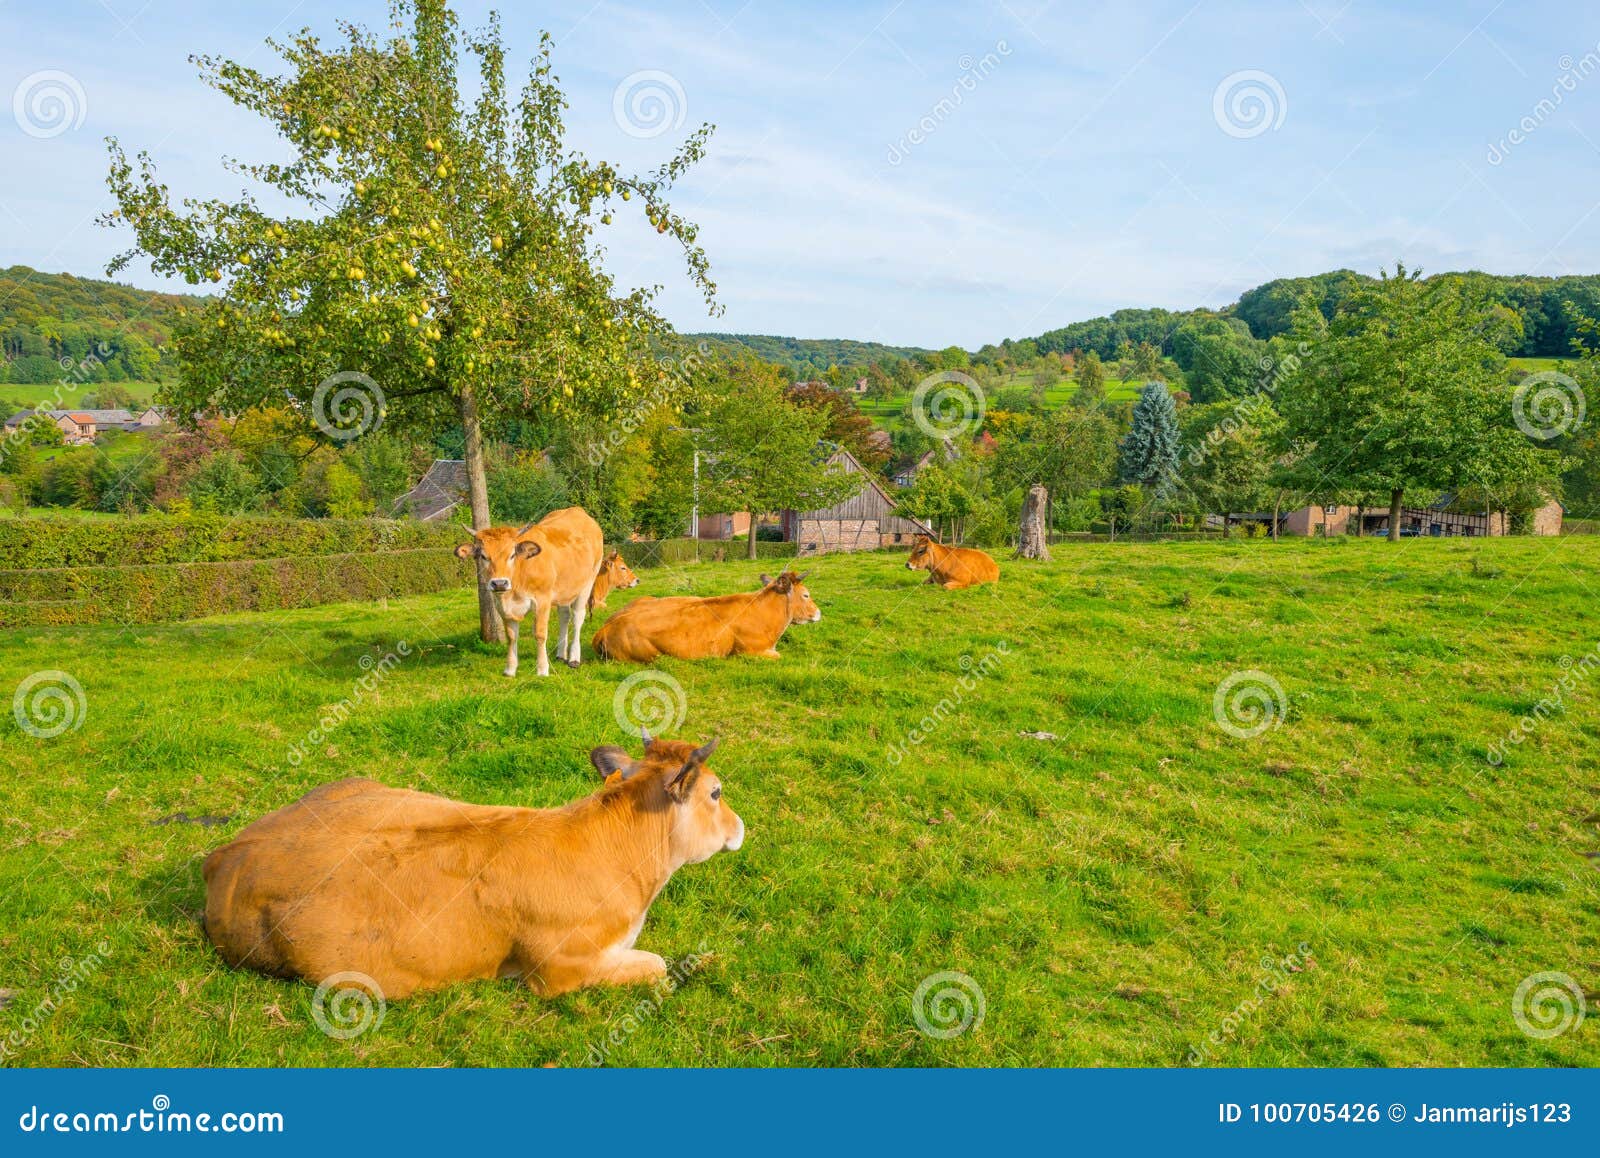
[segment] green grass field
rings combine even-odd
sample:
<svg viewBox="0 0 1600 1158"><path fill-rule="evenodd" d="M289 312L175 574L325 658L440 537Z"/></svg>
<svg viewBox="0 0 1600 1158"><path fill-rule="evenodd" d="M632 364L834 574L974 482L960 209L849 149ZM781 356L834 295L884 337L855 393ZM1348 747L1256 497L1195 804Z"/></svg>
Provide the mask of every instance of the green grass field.
<svg viewBox="0 0 1600 1158"><path fill-rule="evenodd" d="M858 400L859 409L872 418L881 427L892 430L902 424L902 415L912 395L906 394L892 399L872 398ZM1031 375L1014 375L1006 376L999 384L985 389L988 408L994 408L1002 395L1007 392L1031 390ZM1112 402L1131 402L1136 400L1143 385L1143 381L1108 378L1105 385L1107 399ZM1044 392L1046 407L1051 410L1064 406L1079 389L1078 383L1071 379L1062 379L1047 387Z"/></svg>
<svg viewBox="0 0 1600 1158"><path fill-rule="evenodd" d="M0 383L0 399L16 406L31 408L40 404L56 409L54 402L59 388L61 401L60 409L79 405L81 396L94 394L100 384L90 382L59 387L55 384L34 384ZM149 403L160 386L159 382L122 382L115 384L129 392L136 402Z"/></svg>
<svg viewBox="0 0 1600 1158"><path fill-rule="evenodd" d="M82 726L49 740L26 735L9 719L0 743L1 1036L11 1065L582 1065L605 1040L613 1065L1181 1065L1200 1047L1211 1065L1595 1065L1600 1017L1545 1041L1520 1031L1511 1004L1523 978L1559 970L1593 991L1600 972L1600 877L1583 856L1598 849L1600 688L1580 662L1600 639L1600 540L1561 538L1062 546L1053 565L1007 563L999 587L952 593L927 587L890 555L819 558L809 581L825 617L786 636L781 659L659 664L683 689L681 738L723 737L714 765L750 831L744 849L682 870L657 901L638 944L672 959L709 953L676 994L603 989L543 1000L508 982L471 984L389 1005L381 1025L350 1042L328 1038L312 1022L313 987L228 971L201 934L201 858L242 826L320 783L358 774L484 803L555 806L594 788L589 748L629 740L613 708L627 666L598 663L505 681L498 652L477 643L470 592L184 623L0 633L3 690L46 668L68 671L84 688ZM982 991L983 1021L946 1040L919 1030L912 1000L924 978L961 972ZM1256 671L1282 686L1270 727L1250 738L1225 731L1213 707L1220 683ZM644 572L636 595L744 589L756 568L743 562ZM407 640L414 650L323 740L306 740L372 662ZM1578 682L1500 767L1485 756L1567 674ZM53 1012L35 1016L55 978L78 979Z"/></svg>

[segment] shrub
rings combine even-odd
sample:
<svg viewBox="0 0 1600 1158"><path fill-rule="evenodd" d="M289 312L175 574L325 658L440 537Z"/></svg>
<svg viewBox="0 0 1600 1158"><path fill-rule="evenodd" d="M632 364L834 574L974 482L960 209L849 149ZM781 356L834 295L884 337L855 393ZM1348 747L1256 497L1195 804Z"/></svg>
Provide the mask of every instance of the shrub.
<svg viewBox="0 0 1600 1158"><path fill-rule="evenodd" d="M0 520L0 570L206 562L394 551L426 547L452 547L463 539L460 529L453 525L384 520L305 520L251 517L234 518L213 514L180 515L154 514L108 521L87 521L49 518Z"/></svg>

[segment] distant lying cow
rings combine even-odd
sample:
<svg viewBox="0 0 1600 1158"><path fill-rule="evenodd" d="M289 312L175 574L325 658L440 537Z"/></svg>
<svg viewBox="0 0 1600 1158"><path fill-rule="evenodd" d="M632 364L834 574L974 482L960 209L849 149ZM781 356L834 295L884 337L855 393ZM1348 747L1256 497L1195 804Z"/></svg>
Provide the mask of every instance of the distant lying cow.
<svg viewBox="0 0 1600 1158"><path fill-rule="evenodd" d="M928 582L954 590L997 581L1000 573L998 565L992 557L980 550L942 545L937 543L928 535L918 535L911 555L905 566L912 570L927 570L929 574Z"/></svg>
<svg viewBox="0 0 1600 1158"><path fill-rule="evenodd" d="M587 606L589 611L606 607L606 599L612 589L627 589L637 586L639 581L637 575L630 569L619 551L614 551L602 564L589 598Z"/></svg>
<svg viewBox="0 0 1600 1158"><path fill-rule="evenodd" d="M533 611L538 648L537 675L548 676L550 669L546 643L551 606L559 610L558 658L574 668L580 664L580 636L589 597L603 556L604 536L598 524L579 507L553 511L543 519L514 531L511 527L487 528L474 534L474 542L457 547L458 557L477 559L497 600L508 630L507 678L517 675L520 622Z"/></svg>
<svg viewBox="0 0 1600 1158"><path fill-rule="evenodd" d="M791 623L812 623L821 620L821 613L803 584L805 576L788 571L775 579L763 574L761 591L706 598L676 597L637 599L605 623L593 638L593 648L600 657L646 664L663 655L691 659L747 654L777 659L776 644Z"/></svg>
<svg viewBox="0 0 1600 1158"><path fill-rule="evenodd" d="M745 825L722 798L722 782L705 764L717 741L697 749L687 743L653 739L638 761L616 746L596 748L590 759L607 780L596 793L558 809L477 806L357 779L326 785L250 825L205 860L206 932L229 965L318 983L340 972L365 973L388 999L461 981L515 977L539 993L557 994L589 985L654 980L666 972L662 956L633 948L651 903L677 868L742 846Z"/></svg>

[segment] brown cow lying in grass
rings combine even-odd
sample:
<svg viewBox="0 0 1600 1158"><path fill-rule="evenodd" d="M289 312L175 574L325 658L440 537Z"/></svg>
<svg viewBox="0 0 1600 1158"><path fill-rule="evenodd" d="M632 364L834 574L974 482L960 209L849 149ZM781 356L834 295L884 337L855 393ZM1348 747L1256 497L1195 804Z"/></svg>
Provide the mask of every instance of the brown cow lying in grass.
<svg viewBox="0 0 1600 1158"><path fill-rule="evenodd" d="M927 570L929 574L928 582L954 590L997 581L1000 573L998 565L992 557L980 550L947 546L935 543L929 535L918 535L911 555L905 566L912 570Z"/></svg>
<svg viewBox="0 0 1600 1158"><path fill-rule="evenodd" d="M777 659L776 643L791 624L819 622L822 615L803 584L804 575L787 571L775 579L763 574L761 591L706 598L676 597L637 599L605 623L593 638L593 650L603 658L648 664L662 655L691 659L747 654Z"/></svg>
<svg viewBox="0 0 1600 1158"><path fill-rule="evenodd" d="M637 575L630 569L619 551L614 551L601 565L588 601L588 609L591 613L597 608L605 608L607 595L614 589L628 589L637 586L639 582Z"/></svg>
<svg viewBox="0 0 1600 1158"><path fill-rule="evenodd" d="M742 846L745 825L722 798L721 780L705 765L717 742L696 749L689 743L653 739L637 762L619 747L596 748L590 758L607 781L596 793L558 809L478 806L358 779L326 785L250 825L205 860L206 932L229 965L315 982L352 970L370 977L387 999L467 980L517 977L535 991L553 995L593 984L650 981L666 973L661 956L633 949L650 904L677 868Z"/></svg>

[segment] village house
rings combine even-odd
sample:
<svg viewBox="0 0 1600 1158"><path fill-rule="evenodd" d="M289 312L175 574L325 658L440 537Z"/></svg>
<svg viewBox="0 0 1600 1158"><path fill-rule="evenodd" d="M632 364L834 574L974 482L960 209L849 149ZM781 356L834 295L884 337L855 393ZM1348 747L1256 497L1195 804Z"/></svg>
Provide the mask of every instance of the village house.
<svg viewBox="0 0 1600 1158"><path fill-rule="evenodd" d="M1463 508L1454 494L1446 493L1428 507L1402 507L1400 537L1469 537L1502 536L1510 533L1510 523L1505 512ZM1279 514L1278 530L1283 535L1327 537L1358 533L1366 535L1388 535L1388 508L1360 508L1342 505L1306 506ZM1558 535L1561 530L1564 508L1553 499L1530 513L1526 532L1536 535ZM1270 531L1273 518L1271 511L1231 515L1229 521L1234 527L1257 523ZM1214 514L1207 519L1211 525L1220 526L1222 517Z"/></svg>
<svg viewBox="0 0 1600 1158"><path fill-rule="evenodd" d="M464 460L437 459L419 482L396 501L391 513L393 517L409 517L420 521L431 522L443 519L467 497L467 474Z"/></svg>
<svg viewBox="0 0 1600 1158"><path fill-rule="evenodd" d="M14 431L38 415L56 425L61 431L67 445L86 445L92 443L101 434L111 431L135 431L155 428L163 425L163 416L155 407L148 407L135 413L126 409L47 410L43 411L22 410L6 419L5 428L8 433Z"/></svg>

